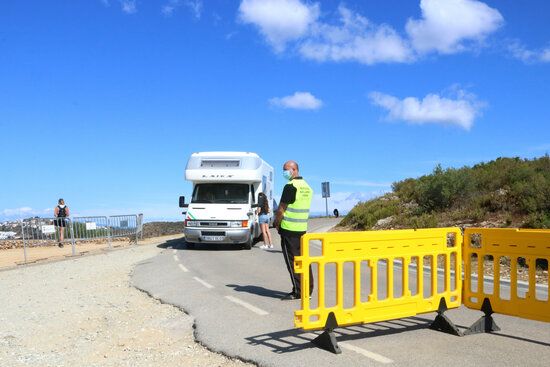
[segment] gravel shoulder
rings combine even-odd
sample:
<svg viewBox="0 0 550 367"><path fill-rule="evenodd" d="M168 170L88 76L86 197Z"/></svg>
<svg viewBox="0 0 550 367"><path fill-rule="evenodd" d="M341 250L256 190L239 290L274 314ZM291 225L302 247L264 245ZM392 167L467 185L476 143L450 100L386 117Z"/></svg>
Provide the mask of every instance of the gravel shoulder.
<svg viewBox="0 0 550 367"><path fill-rule="evenodd" d="M194 341L193 333L193 318L172 306L160 303L130 285L130 277L135 264L159 254L163 250L149 240L150 244L105 253L0 272L0 289L2 309L0 316L0 366L72 366L76 365L97 366L247 366L248 364L209 351Z"/></svg>

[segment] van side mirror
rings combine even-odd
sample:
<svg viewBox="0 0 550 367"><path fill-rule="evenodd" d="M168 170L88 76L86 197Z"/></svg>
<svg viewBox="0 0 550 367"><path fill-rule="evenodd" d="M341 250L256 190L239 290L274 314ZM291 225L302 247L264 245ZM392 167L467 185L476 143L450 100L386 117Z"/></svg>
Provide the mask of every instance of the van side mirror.
<svg viewBox="0 0 550 367"><path fill-rule="evenodd" d="M179 207L182 208L187 208L188 206L188 204L185 204L185 198L184 196L180 196L179 199Z"/></svg>

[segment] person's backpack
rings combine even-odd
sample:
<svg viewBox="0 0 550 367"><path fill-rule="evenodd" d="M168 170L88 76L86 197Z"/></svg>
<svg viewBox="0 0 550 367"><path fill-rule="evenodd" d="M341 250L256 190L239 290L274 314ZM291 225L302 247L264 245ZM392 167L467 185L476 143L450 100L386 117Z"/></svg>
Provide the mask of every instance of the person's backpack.
<svg viewBox="0 0 550 367"><path fill-rule="evenodd" d="M58 212L58 217L64 217L68 216L66 214L66 206L62 208L59 205L58 207L59 211Z"/></svg>

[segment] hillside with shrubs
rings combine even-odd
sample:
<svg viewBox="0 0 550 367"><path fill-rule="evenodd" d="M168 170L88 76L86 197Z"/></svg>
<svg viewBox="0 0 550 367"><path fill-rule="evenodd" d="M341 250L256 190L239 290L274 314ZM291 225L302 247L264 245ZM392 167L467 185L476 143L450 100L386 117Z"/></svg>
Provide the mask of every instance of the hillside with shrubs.
<svg viewBox="0 0 550 367"><path fill-rule="evenodd" d="M542 157L533 159L502 158L468 167L443 169L440 165L436 166L432 173L418 178L409 178L392 184L392 192L371 200L357 204L341 222L340 226L348 229L361 230L399 228L423 228L453 226L511 227L532 228L550 228L550 158L548 154Z"/></svg>

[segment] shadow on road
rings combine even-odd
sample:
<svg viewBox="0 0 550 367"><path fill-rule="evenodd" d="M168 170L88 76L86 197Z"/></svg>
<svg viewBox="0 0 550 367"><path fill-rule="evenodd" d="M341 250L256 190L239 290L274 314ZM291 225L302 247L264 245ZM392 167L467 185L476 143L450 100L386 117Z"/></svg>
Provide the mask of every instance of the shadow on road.
<svg viewBox="0 0 550 367"><path fill-rule="evenodd" d="M550 347L550 343L548 343L531 339L521 337L517 336L510 335L499 333L491 332L492 335L494 335L502 337L514 339L522 341Z"/></svg>
<svg viewBox="0 0 550 367"><path fill-rule="evenodd" d="M266 297L279 299L288 294L287 293L269 289L259 286L248 285L244 286L233 284L228 284L225 286L232 288L238 292L244 292L253 294Z"/></svg>
<svg viewBox="0 0 550 367"><path fill-rule="evenodd" d="M352 326L344 328L339 328L334 331L336 337L339 342L349 341L371 337L375 337L395 334L403 332L428 328L431 322L420 318L413 317L409 318L369 324ZM288 329L286 330L254 336L245 338L250 345L261 345L270 348L273 353L281 354L293 352L317 347L310 341L321 332L306 332L300 329Z"/></svg>
<svg viewBox="0 0 550 367"><path fill-rule="evenodd" d="M185 245L185 241L183 238L180 238L176 239L168 240L156 246L159 248L164 248L162 249L171 248L177 249L179 248L183 248Z"/></svg>
<svg viewBox="0 0 550 367"><path fill-rule="evenodd" d="M178 250L193 251L241 251L241 250L245 251L241 245L237 244L190 244L185 241L185 239L175 239L169 240L156 246L159 248L164 248L162 249L170 248Z"/></svg>

